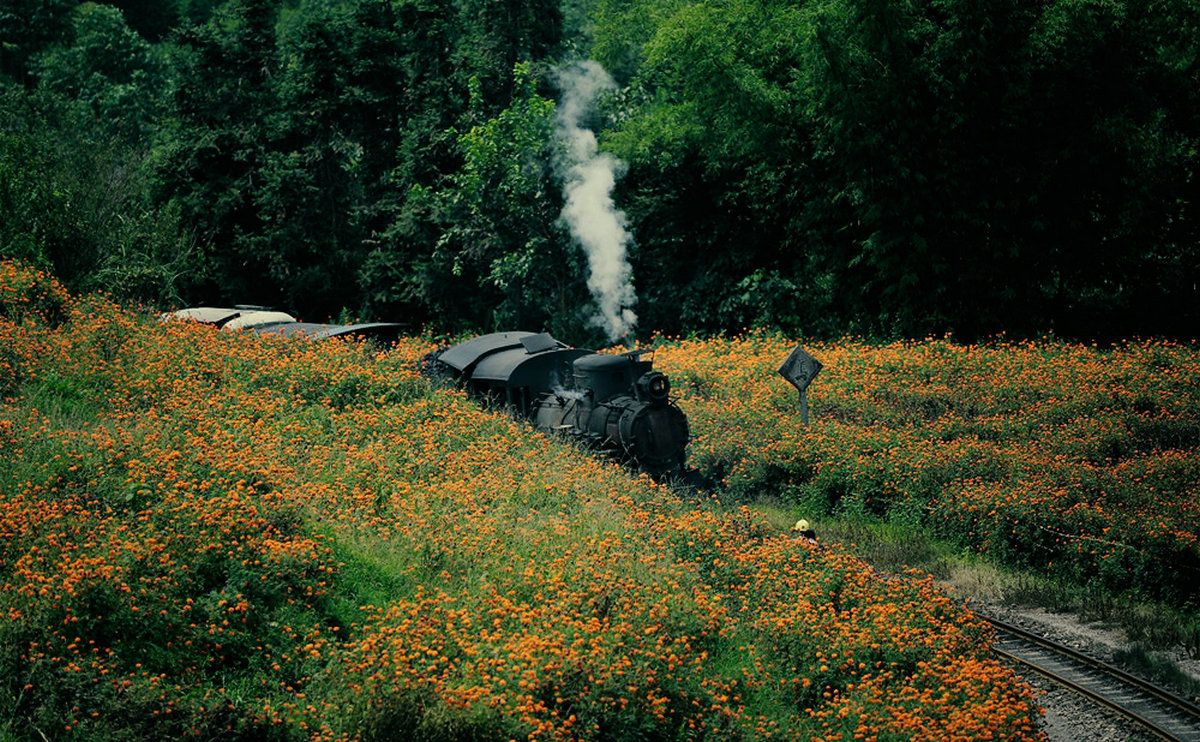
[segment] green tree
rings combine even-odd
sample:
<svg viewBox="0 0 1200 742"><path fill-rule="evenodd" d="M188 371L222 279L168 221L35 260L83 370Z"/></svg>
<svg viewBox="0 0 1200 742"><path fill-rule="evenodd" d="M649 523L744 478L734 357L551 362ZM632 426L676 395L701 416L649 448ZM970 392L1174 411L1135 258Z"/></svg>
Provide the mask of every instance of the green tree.
<svg viewBox="0 0 1200 742"><path fill-rule="evenodd" d="M256 252L272 256L275 272L280 273L290 304L318 317L332 316L344 309L359 309L363 303L357 276L368 252L388 223L386 203L411 104L405 82L406 39L392 5L363 1L332 7L322 3L303 3L282 25L280 40L282 67L274 83L278 112L273 116L264 149L261 173L253 198L264 221L258 233L246 237Z"/></svg>
<svg viewBox="0 0 1200 742"><path fill-rule="evenodd" d="M445 228L431 258L444 290L439 297L447 314L463 316L471 325L499 330L517 328L546 329L560 337L576 339L584 336L583 310L589 296L582 278L582 260L558 219L563 201L553 171L554 152L555 104L537 93L531 65L517 64L513 73L514 98L508 108L457 136L464 158L463 166L451 179L451 186L436 193L436 204ZM472 110L483 105L479 82L472 81Z"/></svg>
<svg viewBox="0 0 1200 742"><path fill-rule="evenodd" d="M1193 2L1140 0L973 3L965 0L819 0L815 2L707 0L627 4L601 1L597 6L594 49L604 63L622 71L628 84L614 99L603 141L631 164L622 192L638 238L635 270L643 287L643 318L668 329L667 301L689 329L735 329L743 322L769 321L798 329L910 335L950 331L968 339L1003 330L1025 335L1054 329L1078 336L1187 330L1196 314L1197 215L1192 190L1197 154L1198 10Z"/></svg>
<svg viewBox="0 0 1200 742"><path fill-rule="evenodd" d="M985 331L999 331L1023 311L1036 318L1038 282L1027 280L1031 267L1018 227L1028 202L1029 159L1022 149L1029 115L1029 37L1036 18L1028 4L1012 0L987 5L953 0L896 3L889 0L831 0L813 5L804 67L816 152L822 174L821 208L845 226L823 258L836 280L834 292L844 304L841 313L873 318L874 329L908 335L954 330L969 337Z"/></svg>
<svg viewBox="0 0 1200 742"><path fill-rule="evenodd" d="M638 243L632 260L642 300L640 315L647 325L668 330L721 331L760 322L811 330L822 321L826 281L814 268L815 239L809 204L813 186L810 123L803 114L805 90L798 84L805 15L795 2L697 2L623 8L603 2L595 35L597 55L604 64L620 69L636 69L627 87L612 98L603 143L631 166L618 198L630 216Z"/></svg>
<svg viewBox="0 0 1200 742"><path fill-rule="evenodd" d="M51 93L10 88L0 93L0 248L0 256L20 258L53 272L73 291L106 290L121 298L162 303L177 301L191 271L189 243L174 212L153 207L145 198L146 184L135 157L109 137L80 122L74 103Z"/></svg>
<svg viewBox="0 0 1200 742"><path fill-rule="evenodd" d="M31 60L52 44L59 42L68 31L70 13L79 0L6 0L0 7L0 83L5 78L27 87L33 87L36 83L36 77L30 67Z"/></svg>
<svg viewBox="0 0 1200 742"><path fill-rule="evenodd" d="M1200 262L1200 203L1191 196L1200 164L1200 10L1195 3L1174 1L1072 2L1061 0L1045 7L1031 44L1035 68L1031 81L1031 109L1036 123L1027 139L1030 159L1037 165L1027 187L1037 198L1032 237L1045 270L1043 278L1057 329L1069 335L1123 336L1156 331L1194 337L1200 302L1194 278Z"/></svg>
<svg viewBox="0 0 1200 742"><path fill-rule="evenodd" d="M173 210L155 208L146 198L143 139L155 124L163 81L157 54L126 26L119 10L86 2L69 15L70 27L27 63L39 85L27 92L15 86L6 87L0 117L0 207L5 215L0 230L0 251L53 270L73 291L104 289L121 298L160 302L177 301L190 270L188 241Z"/></svg>
<svg viewBox="0 0 1200 742"><path fill-rule="evenodd" d="M468 73L500 60L542 54L557 36L557 16L530 3L471 5L476 11L499 12L509 25L493 26L449 0L301 2L275 21L272 5L264 0L233 0L210 23L180 33L173 117L160 143L160 199L176 204L205 244L208 295L223 301L251 300L291 307L317 319L348 309L392 316L399 310L412 321L441 303L432 253L442 226L424 194L441 188L465 161L454 130L485 119L508 104L512 83L479 90L476 107L466 110Z"/></svg>
<svg viewBox="0 0 1200 742"><path fill-rule="evenodd" d="M462 316L456 312L439 314L446 307L444 279L431 256L440 231L432 188L440 187L444 178L462 165L454 126L466 108L467 88L455 49L461 41L458 29L458 12L451 0L411 0L393 5L400 50L395 60L397 92L394 98L403 105L395 123L397 142L394 158L374 205L383 223L363 239L368 251L357 272L364 311L373 316L406 318L415 324L434 319L433 307L438 307L438 322L450 326Z"/></svg>
<svg viewBox="0 0 1200 742"><path fill-rule="evenodd" d="M293 268L261 250L253 241L271 215L263 213L254 198L261 183L271 118L276 109L271 80L278 70L274 25L276 10L271 0L231 0L207 25L184 28L177 36L172 72L171 111L159 133L155 151L155 194L160 203L169 204L195 233L203 272L198 277L199 291L208 301L288 302L283 281Z"/></svg>
<svg viewBox="0 0 1200 742"><path fill-rule="evenodd" d="M34 64L42 88L74 101L81 118L80 124L119 137L135 149L141 149L162 114L161 101L165 92L165 77L161 54L126 25L122 12L113 7L89 2L79 5L71 16L72 26L69 43L53 46L37 58Z"/></svg>
<svg viewBox="0 0 1200 742"><path fill-rule="evenodd" d="M139 36L151 42L159 42L168 38L171 31L179 25L184 18L181 11L190 4L185 0L111 0L108 4L119 9L124 15L130 27L137 32ZM207 20L207 16L192 18L199 21ZM209 5L213 4L216 0L210 0Z"/></svg>
<svg viewBox="0 0 1200 742"><path fill-rule="evenodd" d="M377 202L380 213L386 215L386 227L368 236L369 250L358 274L368 314L407 317L414 322L433 321L442 327L478 327L489 322L494 303L503 301L488 269L464 266L455 276L452 255L469 228L452 221L451 211L475 220L467 206L455 207L447 194L460 191L473 176L463 173L471 166L469 132L522 107L529 89L514 84L513 66L550 55L561 39L561 18L556 3L521 1L456 3L447 0L407 0L394 5L402 48L398 65L403 101L396 158L388 185ZM528 203L516 197L508 202L519 212L502 217L495 206L485 209L501 231L508 224L524 224ZM534 225L536 234L547 230L546 225ZM515 298L505 306L522 306Z"/></svg>
<svg viewBox="0 0 1200 742"><path fill-rule="evenodd" d="M456 45L462 71L461 83L473 78L479 81L479 103L490 113L503 108L520 93L514 86L510 72L516 64L553 57L562 38L562 14L559 0L464 0L459 4L457 23L460 35Z"/></svg>

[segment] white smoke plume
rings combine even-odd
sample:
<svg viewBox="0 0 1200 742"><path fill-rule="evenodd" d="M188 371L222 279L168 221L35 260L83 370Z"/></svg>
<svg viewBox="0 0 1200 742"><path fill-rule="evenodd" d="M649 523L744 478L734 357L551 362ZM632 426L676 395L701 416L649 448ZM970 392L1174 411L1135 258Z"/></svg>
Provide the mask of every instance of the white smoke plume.
<svg viewBox="0 0 1200 742"><path fill-rule="evenodd" d="M610 341L625 337L636 324L636 315L631 308L638 300L631 281L632 270L627 260L627 246L632 239L625 213L616 208L611 193L617 178L625 169L624 163L609 154L599 152L594 132L582 127L583 117L598 93L616 88L615 82L597 62L589 60L574 63L558 70L557 83L563 94L558 109L558 134L566 146L563 167L565 205L561 215L586 253L589 265L588 287L598 304L599 314L592 321L606 332Z"/></svg>

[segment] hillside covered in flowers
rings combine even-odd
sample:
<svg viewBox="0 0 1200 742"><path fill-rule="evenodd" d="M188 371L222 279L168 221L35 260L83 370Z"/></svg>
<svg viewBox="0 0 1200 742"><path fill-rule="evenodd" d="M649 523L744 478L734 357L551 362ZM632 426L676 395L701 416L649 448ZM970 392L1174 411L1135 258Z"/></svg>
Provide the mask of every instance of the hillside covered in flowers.
<svg viewBox="0 0 1200 742"><path fill-rule="evenodd" d="M274 339L143 317L101 298L69 297L54 280L18 264L3 263L0 274L0 737L16 739L582 739L1037 738L1038 713L1029 689L990 657L985 625L922 579L884 576L836 548L815 549L745 509L678 495L427 383L413 369L432 341L413 337L384 352L353 344ZM697 443L697 459L709 461L722 429L711 427Z"/></svg>
<svg viewBox="0 0 1200 742"><path fill-rule="evenodd" d="M1149 339L1107 347L1044 340L965 345L944 338L882 344L853 339L808 346L825 367L807 392L812 412L811 426L800 424L796 391L774 372L796 342L768 332L755 332L730 340L660 340L655 362L671 376L698 438L691 446L691 463L738 498L775 496L811 514L861 515L931 532L1002 563L1054 576L1073 584L1193 609L1200 595L1200 354L1194 344ZM1200 622L1192 609L1193 633L1200 638Z"/></svg>

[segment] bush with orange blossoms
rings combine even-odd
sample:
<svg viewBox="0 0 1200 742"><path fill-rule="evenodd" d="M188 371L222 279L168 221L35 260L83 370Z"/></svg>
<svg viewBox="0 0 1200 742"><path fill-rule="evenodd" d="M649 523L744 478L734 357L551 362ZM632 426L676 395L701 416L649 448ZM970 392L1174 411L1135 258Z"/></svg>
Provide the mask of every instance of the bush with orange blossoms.
<svg viewBox="0 0 1200 742"><path fill-rule="evenodd" d="M659 340L656 365L671 375L693 429L692 462L713 480L721 480L735 496L778 495L809 513L860 513L931 529L1017 566L1054 570L1079 582L1184 604L1200 597L1200 426L1200 353L1194 345L1167 341L1139 341L1108 349L1054 341L960 345L945 339L878 345L852 339L807 346L825 367L808 391L813 420L808 429L800 426L796 390L774 372L797 342L763 331L730 340Z"/></svg>
<svg viewBox="0 0 1200 742"><path fill-rule="evenodd" d="M922 581L881 576L835 548L817 549L773 529L753 512L675 494L424 381L413 369L433 341L413 337L384 352L351 343L314 343L141 318L98 298L64 300L61 319L0 316L0 329L28 340L8 349L18 367L0 412L0 734L19 739L253 738L258 739L509 739L972 738L1037 739L1037 711L1027 688L990 658L984 625ZM712 461L719 450L711 427L697 446L699 461ZM0 274L15 282L29 271L7 264ZM732 462L733 480L748 464Z"/></svg>

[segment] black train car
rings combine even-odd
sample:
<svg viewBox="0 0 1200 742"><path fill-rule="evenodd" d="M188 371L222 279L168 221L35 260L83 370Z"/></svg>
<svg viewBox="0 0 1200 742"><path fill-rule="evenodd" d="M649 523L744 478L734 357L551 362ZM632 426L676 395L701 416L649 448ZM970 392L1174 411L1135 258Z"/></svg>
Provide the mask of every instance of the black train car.
<svg viewBox="0 0 1200 742"><path fill-rule="evenodd" d="M689 438L687 418L671 400L668 377L652 368L644 350L613 356L570 347L544 333L506 332L480 336L430 355L424 367L429 374L455 379L474 395L518 412L542 429L567 434L655 476L682 472Z"/></svg>
<svg viewBox="0 0 1200 742"><path fill-rule="evenodd" d="M193 321L229 330L247 330L262 334L273 334L304 337L315 340L335 338L368 340L384 345L396 342L406 326L400 323L365 323L345 325L299 322L292 315L256 305L235 305L231 307L193 307L165 313L159 317L164 321Z"/></svg>

